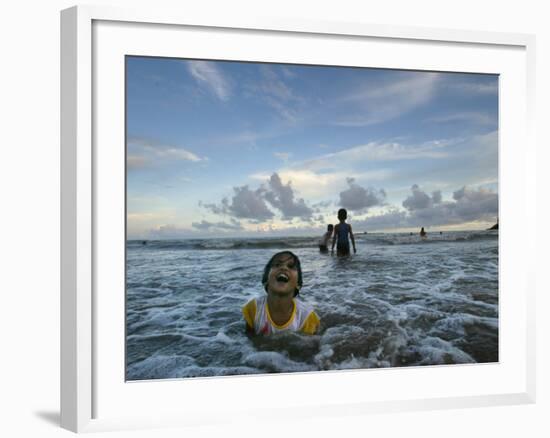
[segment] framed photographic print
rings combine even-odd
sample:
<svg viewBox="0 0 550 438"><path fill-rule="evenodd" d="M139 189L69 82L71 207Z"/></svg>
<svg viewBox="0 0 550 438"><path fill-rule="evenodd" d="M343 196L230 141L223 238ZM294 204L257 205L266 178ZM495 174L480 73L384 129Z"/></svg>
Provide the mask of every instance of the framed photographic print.
<svg viewBox="0 0 550 438"><path fill-rule="evenodd" d="M209 17L76 6L62 12L62 427L77 431L96 431L117 428L199 424L262 416L275 408L294 417L534 402L533 275L527 257L534 240L534 220L527 210L532 205L534 148L530 126L533 107L533 36L289 20L231 21Z"/></svg>

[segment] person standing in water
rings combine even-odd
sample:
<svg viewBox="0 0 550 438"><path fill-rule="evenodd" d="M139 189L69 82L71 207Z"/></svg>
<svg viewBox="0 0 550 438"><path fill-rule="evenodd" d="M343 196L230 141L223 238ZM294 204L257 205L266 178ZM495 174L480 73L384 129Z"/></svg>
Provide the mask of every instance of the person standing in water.
<svg viewBox="0 0 550 438"><path fill-rule="evenodd" d="M333 228L334 228L332 224L327 225L327 230L319 242L319 249L321 253L328 253L328 243L333 233Z"/></svg>
<svg viewBox="0 0 550 438"><path fill-rule="evenodd" d="M424 227L422 227L420 231L420 237L424 238L428 235L427 234L424 229Z"/></svg>
<svg viewBox="0 0 550 438"><path fill-rule="evenodd" d="M351 238L354 253L356 253L356 247L351 225L345 222L347 218L347 210L343 208L338 211L338 215L339 223L335 226L331 252L334 253L334 247L336 244L337 250L337 256L346 256L350 254L350 249L349 238Z"/></svg>

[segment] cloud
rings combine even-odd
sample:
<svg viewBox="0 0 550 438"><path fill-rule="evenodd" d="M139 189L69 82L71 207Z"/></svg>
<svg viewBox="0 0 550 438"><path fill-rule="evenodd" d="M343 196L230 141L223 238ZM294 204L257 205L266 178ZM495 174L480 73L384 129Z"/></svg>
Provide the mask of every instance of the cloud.
<svg viewBox="0 0 550 438"><path fill-rule="evenodd" d="M182 148L167 147L157 148L159 147L153 149L157 156L164 158L186 161L190 161L195 162L201 161L204 159L187 150Z"/></svg>
<svg viewBox="0 0 550 438"><path fill-rule="evenodd" d="M149 230L147 233L148 238L153 239L168 239L183 238L188 237L193 235L192 231L186 228L179 227L170 223L165 225L161 225L155 228Z"/></svg>
<svg viewBox="0 0 550 438"><path fill-rule="evenodd" d="M245 230L239 222L234 220L230 223L222 222L218 222L214 223L203 220L200 222L193 222L191 226L199 230L208 231L212 230L221 231L240 231Z"/></svg>
<svg viewBox="0 0 550 438"><path fill-rule="evenodd" d="M498 214L498 195L490 190L483 188L476 190L474 190L464 187L453 193L453 197L456 201L455 214L459 217L465 220L474 220L481 217L485 218L489 217L491 218Z"/></svg>
<svg viewBox="0 0 550 438"><path fill-rule="evenodd" d="M342 126L359 127L382 123L396 118L430 101L434 95L435 90L440 77L439 73L425 72L403 72L399 74L400 78L384 84L374 84L370 81L357 87L353 92L341 99L344 104L356 104L358 108L351 117L336 119L333 124Z"/></svg>
<svg viewBox="0 0 550 438"><path fill-rule="evenodd" d="M234 194L230 203L227 198L222 198L221 205L211 204L205 204L199 201L199 206L203 207L218 215L229 215L238 218L245 219L249 219L257 222L273 218L274 214L268 207L264 199L265 189L261 187L255 190L251 190L247 185L233 188Z"/></svg>
<svg viewBox="0 0 550 438"><path fill-rule="evenodd" d="M462 141L462 139L442 139L425 142L418 144L411 144L407 145L396 142L372 142L362 145L353 146L334 153L325 154L303 162L299 165L302 168L314 170L325 170L349 168L355 167L359 164L367 162L382 161L412 160L429 158L434 159L442 159L449 156L448 148ZM382 172L384 177L389 176L388 171L379 169L378 172Z"/></svg>
<svg viewBox="0 0 550 438"><path fill-rule="evenodd" d="M260 80L254 83L249 83L245 85L248 95L260 99L269 106L275 110L278 115L291 124L296 124L300 118L300 109L303 105L304 99L295 93L292 89L283 79L283 77L291 78L291 71L286 68L275 67L267 65L260 65Z"/></svg>
<svg viewBox="0 0 550 438"><path fill-rule="evenodd" d="M455 89L461 93L482 94L498 94L498 80L493 80L495 81L482 83L480 82L451 82L448 86Z"/></svg>
<svg viewBox="0 0 550 438"><path fill-rule="evenodd" d="M217 66L215 62L211 61L186 61L185 64L189 72L192 76L199 84L203 85L219 99L226 102L230 97L231 93L231 88L228 80L224 76Z"/></svg>
<svg viewBox="0 0 550 438"><path fill-rule="evenodd" d="M316 167L307 165L303 163L297 163L297 169L289 168L280 169L277 173L280 177L282 181L292 181L293 190L298 193L307 200L315 203L328 199L337 200L340 192L348 188L346 181L349 176L362 181L379 181L391 179L392 172L386 169L379 169L364 171L356 171L350 170L344 165L338 170L334 170L323 167L313 170L306 169L309 167ZM267 173L257 173L250 176L253 180L262 181L270 180L271 174Z"/></svg>
<svg viewBox="0 0 550 438"><path fill-rule="evenodd" d="M273 219L276 215L269 207L279 211L283 220L291 220L295 218L299 218L303 220L310 220L314 212L312 208L308 207L304 199L296 197L290 181L286 184L283 183L280 177L277 173L273 173L266 182L256 189L250 189L248 185L233 188L234 194L230 202L228 198L223 198L220 204L199 202L199 206L204 208L217 215L228 215L236 218L247 219L257 222Z"/></svg>
<svg viewBox="0 0 550 438"><path fill-rule="evenodd" d="M360 221L355 221L354 226L355 229L363 228L371 230L379 230L397 228L406 228L411 226L411 219L405 211L399 210L393 207L383 214L371 216L364 220Z"/></svg>
<svg viewBox="0 0 550 438"><path fill-rule="evenodd" d="M284 219L291 219L295 217L298 217L304 220L309 220L313 214L313 210L306 205L304 199L294 199L295 196L290 180L285 186L282 182L280 176L276 173L274 173L269 180L269 187L271 190L265 192L264 198L274 207L281 211Z"/></svg>
<svg viewBox="0 0 550 438"><path fill-rule="evenodd" d="M235 194L232 199L232 203L228 205L228 211L234 216L238 218L245 218L260 221L273 218L274 214L268 207L265 202L264 197L265 190L262 187L255 190L250 190L247 185L240 187L235 187L234 190Z"/></svg>
<svg viewBox="0 0 550 438"><path fill-rule="evenodd" d="M425 119L426 122L446 123L467 122L471 122L480 125L496 125L498 122L497 116L482 112L461 112L459 113L454 113L439 115Z"/></svg>
<svg viewBox="0 0 550 438"><path fill-rule="evenodd" d="M312 209L313 208L317 209L326 208L330 206L333 205L333 202L329 200L330 201L324 201L318 202L312 205Z"/></svg>
<svg viewBox="0 0 550 438"><path fill-rule="evenodd" d="M319 173L301 168L300 170L288 169L282 169L277 172L281 179L287 181L291 181L294 188L303 196L310 199L317 199L320 197L326 197L326 195L339 186L340 181L344 181L348 173L344 174L336 173ZM258 173L251 175L251 178L260 181L265 181L271 179L271 174L267 173Z"/></svg>
<svg viewBox="0 0 550 438"><path fill-rule="evenodd" d="M431 197L415 184L411 189L412 194L403 201L403 205L407 210L400 210L394 207L385 213L367 218L361 225L373 229L380 229L450 225L476 221L494 221L498 215L498 194L485 188L472 189L465 186L454 192L452 201L442 201L441 191L434 191Z"/></svg>
<svg viewBox="0 0 550 438"><path fill-rule="evenodd" d="M286 67L282 66L280 69L280 70L286 78L287 78L291 79L296 77L296 73L290 69Z"/></svg>
<svg viewBox="0 0 550 438"><path fill-rule="evenodd" d="M439 191L437 192L436 197L437 202L434 202L434 199L420 189L418 185L415 184L411 187L412 195L406 198L402 203L403 207L410 211L428 208L432 207L436 203L441 202L441 192Z"/></svg>
<svg viewBox="0 0 550 438"><path fill-rule="evenodd" d="M129 170L135 169L139 169L145 167L149 164L149 160L147 160L144 156L134 155L128 155L127 158L127 166Z"/></svg>
<svg viewBox="0 0 550 438"><path fill-rule="evenodd" d="M278 158L284 161L285 162L287 162L292 155L291 153L285 152L275 152L273 155Z"/></svg>
<svg viewBox="0 0 550 438"><path fill-rule="evenodd" d="M228 201L225 197L222 201L221 205L217 205L213 203L204 203L201 201L198 202L199 207L201 207L206 209L217 215L223 215L228 214Z"/></svg>
<svg viewBox="0 0 550 438"><path fill-rule="evenodd" d="M159 161L181 161L196 162L207 161L208 157L201 157L192 152L187 149L180 146L166 145L153 141L139 137L129 137L128 144L127 167L131 170L145 167Z"/></svg>
<svg viewBox="0 0 550 438"><path fill-rule="evenodd" d="M278 100L287 101L295 99L294 93L277 74L275 70L271 67L267 65L262 65L260 68L264 80L262 82L260 86L261 90L266 94Z"/></svg>
<svg viewBox="0 0 550 438"><path fill-rule="evenodd" d="M364 188L357 184L353 178L347 178L347 182L349 186L347 190L340 192L340 205L349 210L357 212L365 212L371 207L383 204L386 197L386 192L382 189L377 190L373 188Z"/></svg>

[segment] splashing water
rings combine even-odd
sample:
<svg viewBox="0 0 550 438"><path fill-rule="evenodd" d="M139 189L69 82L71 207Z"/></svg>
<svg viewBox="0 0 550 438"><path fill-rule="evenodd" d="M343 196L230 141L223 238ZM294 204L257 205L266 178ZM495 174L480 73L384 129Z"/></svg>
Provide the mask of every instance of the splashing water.
<svg viewBox="0 0 550 438"><path fill-rule="evenodd" d="M221 239L178 241L129 241L127 245L127 380L197 377L225 375L449 364L498 361L498 232L453 232L423 240L407 234L380 234L356 236L358 253L352 257L340 258L318 253L316 238L241 239ZM313 337L291 332L269 337L247 337L240 307L251 298L265 293L260 282L264 265L275 252L289 248L298 255L302 264L304 284L299 297L313 306L321 318L321 332Z"/></svg>

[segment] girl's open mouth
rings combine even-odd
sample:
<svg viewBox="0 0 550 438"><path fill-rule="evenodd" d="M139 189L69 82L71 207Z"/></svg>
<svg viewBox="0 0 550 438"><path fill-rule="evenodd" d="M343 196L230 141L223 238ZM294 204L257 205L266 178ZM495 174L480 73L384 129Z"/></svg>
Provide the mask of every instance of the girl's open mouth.
<svg viewBox="0 0 550 438"><path fill-rule="evenodd" d="M282 282L287 283L289 281L289 277L285 274L281 274L283 273L277 275L276 279L278 282Z"/></svg>

